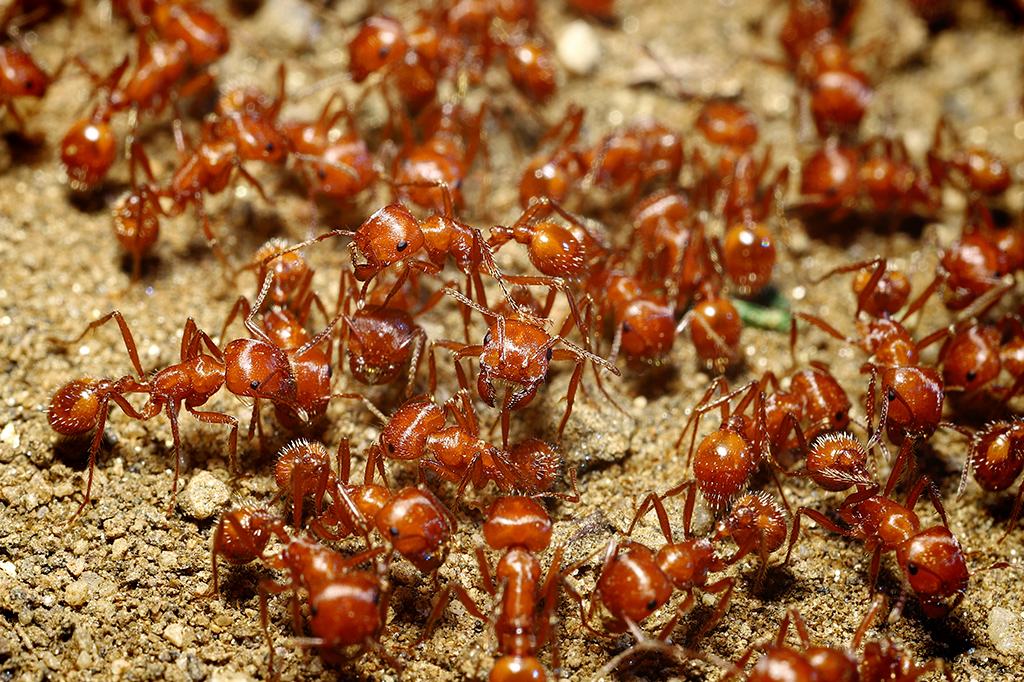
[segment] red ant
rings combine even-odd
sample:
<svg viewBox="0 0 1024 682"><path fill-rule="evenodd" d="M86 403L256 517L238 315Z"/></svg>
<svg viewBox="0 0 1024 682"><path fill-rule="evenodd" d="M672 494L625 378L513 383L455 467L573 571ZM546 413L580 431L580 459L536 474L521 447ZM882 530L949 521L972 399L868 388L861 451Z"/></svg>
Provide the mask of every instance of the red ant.
<svg viewBox="0 0 1024 682"><path fill-rule="evenodd" d="M781 624L775 641L752 646L735 664L741 670L756 651L763 652L745 678L749 682L810 682L817 679L840 680L862 680L866 682L880 682L887 679L902 682L914 682L930 672L941 671L949 682L953 679L944 662L937 659L923 666L915 663L897 646L887 639L866 643L862 654L856 654L870 625L884 605L884 595L877 595L854 634L850 644L846 649L824 646L813 646L804 620L794 608L789 609ZM791 620L795 624L802 647L798 650L784 646ZM735 674L730 670L722 680L730 680Z"/></svg>
<svg viewBox="0 0 1024 682"><path fill-rule="evenodd" d="M691 339L699 360L710 371L721 374L740 361L740 337L743 327L739 313L729 298L722 294L720 286L710 279L702 279L694 296L693 306L675 329L678 334L689 327Z"/></svg>
<svg viewBox="0 0 1024 682"><path fill-rule="evenodd" d="M534 102L543 104L549 101L554 95L557 88L557 61L550 44L535 37L518 35L513 37L504 45L506 58L505 62L511 81L516 88Z"/></svg>
<svg viewBox="0 0 1024 682"><path fill-rule="evenodd" d="M310 173L304 173L311 203L317 194L323 194L342 203L348 202L372 185L377 178L377 171L374 165L374 159L366 143L359 134L351 111L346 104L333 114L329 113L336 96L332 96L327 102L319 119L313 122L297 121L286 121L279 126L287 139L294 156ZM344 117L347 121L346 130L335 138L334 125ZM314 205L312 213L310 239L315 228L316 213Z"/></svg>
<svg viewBox="0 0 1024 682"><path fill-rule="evenodd" d="M658 290L638 278L616 269L603 269L590 277L588 282L589 300L599 302L601 316L608 314L613 332L612 346L607 360L613 363L621 350L630 366L638 366L644 363L654 365L660 364L670 352L676 336L674 310L663 291Z"/></svg>
<svg viewBox="0 0 1024 682"><path fill-rule="evenodd" d="M102 429L106 419L108 402L112 400L132 418L147 421L166 410L171 426L174 445L175 474L172 492L172 505L177 488L181 460L178 418L182 406L200 422L230 425L229 451L231 466L235 467L238 420L223 413L198 411L225 382L225 356L205 332L198 329L193 319L189 318L184 327L181 345L181 362L161 370L146 381L140 362L136 344L129 327L120 312L115 310L90 324L71 344L79 342L89 331L114 319L119 326L128 354L140 380L128 377L117 380L72 380L54 395L48 414L49 423L59 434L83 434L95 425L98 429L90 450L89 473L84 500L68 521L66 527L83 511L90 499L96 457L102 438ZM127 393L146 393L150 398L141 410L136 410L123 396ZM242 368L247 384L261 385L254 367Z"/></svg>
<svg viewBox="0 0 1024 682"><path fill-rule="evenodd" d="M108 96L100 101L93 110L92 114L75 122L65 135L61 143L61 161L68 175L71 187L76 191L88 191L101 182L116 159L118 143L117 138L110 126L110 119L113 113ZM96 83L96 90L104 88L111 92L120 80L129 63L126 57L105 79Z"/></svg>
<svg viewBox="0 0 1024 682"><path fill-rule="evenodd" d="M418 117L425 140L420 144L416 145L411 125L406 117L401 117L404 143L397 153L392 164L392 175L398 198L451 217L453 208L461 209L463 205L462 185L480 146L481 126L488 107L484 103L475 115L469 115L462 105L445 102L428 108Z"/></svg>
<svg viewBox="0 0 1024 682"><path fill-rule="evenodd" d="M492 479L500 489L507 491L517 490L536 495L548 493L557 476L561 461L561 454L549 444L536 439L523 440L506 449L501 449L480 439L477 420L468 390L462 389L446 403L443 410L423 395L407 401L387 422L376 445L370 451L367 462L367 473L376 468L383 474L383 457L410 461L417 460L421 469L426 468L443 479L459 485L458 494L471 482L478 489L482 488ZM551 494L570 501L579 501L575 473L573 469L570 474L573 495ZM446 414L452 414L456 422L454 426L446 427Z"/></svg>
<svg viewBox="0 0 1024 682"><path fill-rule="evenodd" d="M968 477L971 473L982 489L988 492L1001 492L1008 489L1024 469L1024 421L1016 420L1010 421L997 421L986 425L984 429L976 433L971 443L957 497L962 496ZM1024 483L1015 496L1010 519L1006 530L999 540L1000 544L1011 533L1024 507Z"/></svg>
<svg viewBox="0 0 1024 682"><path fill-rule="evenodd" d="M236 87L221 94L216 104L212 129L212 138L231 140L237 144L237 156L243 160L259 161L272 164L282 162L289 152L289 141L281 130L277 117L285 95L285 68L283 62L278 69L278 97L271 101L267 95L255 86Z"/></svg>
<svg viewBox="0 0 1024 682"><path fill-rule="evenodd" d="M995 197L1001 195L1009 188L1011 181L1009 165L991 151L975 146L964 148L959 137L949 124L945 117L941 117L937 123L932 146L928 153L928 163L932 176L938 180L952 181L963 191L988 197ZM942 150L944 138L953 149L943 156Z"/></svg>
<svg viewBox="0 0 1024 682"><path fill-rule="evenodd" d="M860 486L858 491L847 497L838 509L839 517L851 527L845 530L816 510L800 507L795 516L785 563L788 564L799 530L801 516L807 516L829 531L865 541L866 549L872 552L870 572L871 588L873 592L882 553L894 551L902 576L901 594L890 615L890 623L898 619L911 591L918 596L925 614L931 617L943 617L964 598L969 576L964 555L959 543L947 527L945 514L935 486L922 475L910 490L905 503L901 505L880 494L878 485ZM926 487L943 525L922 529L920 521L913 508Z"/></svg>
<svg viewBox="0 0 1024 682"><path fill-rule="evenodd" d="M677 451L692 424L694 428L686 466L692 462L696 485L712 508L717 511L741 494L752 475L762 461L770 466L781 495L786 498L774 470L778 466L771 454L771 444L766 424L764 391L758 382L752 382L732 392L713 398L715 392L728 390L726 381L719 377L708 389L693 411L676 444ZM704 437L695 452L696 435L703 415L717 408L721 408L722 422L718 430ZM742 413L752 404L755 413L752 419ZM734 409L730 410L731 401L742 394L740 401ZM674 495L682 491L688 483L670 492Z"/></svg>
<svg viewBox="0 0 1024 682"><path fill-rule="evenodd" d="M479 357L480 367L477 383L478 393L485 403L500 410L503 448L507 446L511 412L524 408L531 403L548 372L551 361L570 361L576 363L566 397L566 411L559 425L558 436L559 441L570 416L585 364L588 360L619 376L621 372L611 363L568 341L565 337L569 330L567 325L554 337L548 335L537 319L522 311L511 317L500 316L470 300L457 291L446 287L444 291L464 304L475 309L492 321L481 345L466 344L447 340L431 341L431 347L438 346L452 351L460 386L468 391L468 381L459 360L468 357ZM433 389L436 378L430 382ZM558 343L564 348L554 348Z"/></svg>
<svg viewBox="0 0 1024 682"><path fill-rule="evenodd" d="M385 625L390 596L390 588L387 578L387 560L382 564L378 562L375 570L362 570L355 568L380 554L383 548L375 548L347 557L306 537L288 537L281 529L275 533L284 545L278 554L264 557L266 566L287 572L285 581L280 583L267 579L260 582L262 624L270 649L270 669L274 668L274 649L268 627L267 595L293 591L293 621L301 634L301 617L297 595L300 588L307 590L310 613L310 626L312 637L301 639L302 646L318 646L320 654L329 664L341 665L373 649L398 670L403 666L381 646L379 640Z"/></svg>
<svg viewBox="0 0 1024 682"><path fill-rule="evenodd" d="M501 590L495 616L489 619L461 585L449 583L431 614L426 626L424 636L440 616L452 590L474 618L493 623L500 655L489 676L491 682L509 682L520 679L545 680L547 676L543 665L536 656L540 648L552 639L551 617L557 609L557 589L560 583L577 599L576 591L565 582L561 564L564 546L557 547L545 577L541 582L542 568L535 555L549 546L552 533L552 522L544 508L533 499L521 497L504 497L496 500L488 510L483 532L486 543L491 549L504 552L492 574L482 547L477 547L477 556L484 589L493 597ZM559 661L557 647L553 654L556 669ZM498 580L497 588L492 575Z"/></svg>
<svg viewBox="0 0 1024 682"><path fill-rule="evenodd" d="M669 183L675 183L682 169L683 153L681 136L659 121L649 119L642 119L613 131L598 145L584 153L590 182L599 186L623 187L632 185L630 204L635 204L644 185L658 178L667 178Z"/></svg>
<svg viewBox="0 0 1024 682"><path fill-rule="evenodd" d="M13 97L32 97L38 99L44 97L55 76L52 77L36 64L29 53L16 45L2 45L0 49L0 105L7 111L17 124L19 130L23 135L25 129L24 122L13 106ZM12 12L17 3L11 6Z"/></svg>
<svg viewBox="0 0 1024 682"><path fill-rule="evenodd" d="M920 365L919 349L932 343L931 337L916 344L902 324L888 316L871 319L856 318L859 339L846 337L819 317L795 312L791 329L791 345L795 344L797 318L807 321L833 337L858 347L875 358L875 362L863 365L862 371L871 373L868 395L869 430L873 431L867 446L868 451L880 441L883 429L887 430L890 440L901 448L892 468L897 474L888 478L885 495L891 492L916 443L928 438L941 426L964 432L960 427L941 420L945 392L941 376L937 369ZM885 272L885 260L876 260L837 268L825 276L872 266L879 272ZM882 396L881 413L877 429L871 429L871 420L874 413L876 381L881 370L879 390ZM930 287L906 308L903 319L923 306L934 289Z"/></svg>
<svg viewBox="0 0 1024 682"><path fill-rule="evenodd" d="M419 111L437 96L437 75L426 58L410 44L409 36L400 23L387 15L382 14L369 17L349 44L349 72L356 83L364 82L372 73L380 72L385 80L393 85L403 103L412 111Z"/></svg>
<svg viewBox="0 0 1024 682"><path fill-rule="evenodd" d="M584 115L584 109L578 105L570 104L562 121L544 133L538 143L538 148L549 141L556 140L550 153L542 153L535 156L527 163L519 184L519 199L521 208L526 209L537 200L545 198L559 205L564 204L568 198L576 189L586 172L586 161L583 156L583 149L577 145Z"/></svg>
<svg viewBox="0 0 1024 682"><path fill-rule="evenodd" d="M735 586L734 579L726 576L711 583L710 574L720 572L739 557L726 561L717 556L710 540L691 536L690 530L695 499L694 484L690 481L668 494L687 491L683 520L684 539L678 543L674 541L668 517L660 496L653 493L644 498L629 527L630 537L638 521L653 507L656 512L666 544L656 554L646 547L631 541L620 547L613 541L608 547L596 588L596 599L592 600L588 621L598 602L602 603L614 620L605 627L614 633L628 630L638 632L637 625L655 611L665 605L676 590L686 592L686 598L677 608L675 614L659 633L658 640L664 641L671 635L680 617L692 609L696 601L695 590L722 595L711 617L693 639L698 639L715 625L725 613Z"/></svg>
<svg viewBox="0 0 1024 682"><path fill-rule="evenodd" d="M273 536L283 533L283 522L265 509L256 509L249 507L241 507L224 513L219 518L213 537L211 553L212 569L212 584L210 590L196 596L213 598L219 595L220 590L219 586L218 557L233 565L244 565L264 557L264 553Z"/></svg>

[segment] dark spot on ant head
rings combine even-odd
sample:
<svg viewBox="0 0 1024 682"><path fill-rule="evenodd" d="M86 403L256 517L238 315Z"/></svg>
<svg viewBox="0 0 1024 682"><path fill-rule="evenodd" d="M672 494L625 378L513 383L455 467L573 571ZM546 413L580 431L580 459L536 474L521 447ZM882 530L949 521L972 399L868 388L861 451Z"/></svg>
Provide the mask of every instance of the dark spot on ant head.
<svg viewBox="0 0 1024 682"><path fill-rule="evenodd" d="M30 90L34 88L34 81L30 80L26 80L28 81L25 81L24 85L26 89Z"/></svg>
<svg viewBox="0 0 1024 682"><path fill-rule="evenodd" d="M842 422L845 418L845 412L841 411L840 411L836 413L834 418L837 423Z"/></svg>
<svg viewBox="0 0 1024 682"><path fill-rule="evenodd" d="M489 330L485 335L484 339L483 340L483 345L489 345L492 339L492 334Z"/></svg>
<svg viewBox="0 0 1024 682"><path fill-rule="evenodd" d="M894 388L893 387L889 387L886 396L888 401L894 401L896 398L896 392Z"/></svg>
<svg viewBox="0 0 1024 682"><path fill-rule="evenodd" d="M549 346L546 352L546 357L547 361L551 361L553 357L553 348Z"/></svg>
<svg viewBox="0 0 1024 682"><path fill-rule="evenodd" d="M388 446L389 453L393 453L392 454L396 452L396 448L395 447L392 443L388 443L387 448Z"/></svg>
<svg viewBox="0 0 1024 682"><path fill-rule="evenodd" d="M396 249L399 253L400 252L404 251L408 246L408 241L404 240L401 241L396 244Z"/></svg>
<svg viewBox="0 0 1024 682"><path fill-rule="evenodd" d="M389 532L392 537L396 537L399 536L400 532L399 528L396 526L392 526L389 528Z"/></svg>
<svg viewBox="0 0 1024 682"><path fill-rule="evenodd" d="M320 180L324 180L326 178L326 174L325 170L322 169L318 171L318 177Z"/></svg>
<svg viewBox="0 0 1024 682"><path fill-rule="evenodd" d="M333 370L329 365L327 368L327 376L329 379L332 378L333 374Z"/></svg>
<svg viewBox="0 0 1024 682"><path fill-rule="evenodd" d="M462 186L463 182L463 178L458 178L452 183L452 187L456 190L460 190Z"/></svg>
<svg viewBox="0 0 1024 682"><path fill-rule="evenodd" d="M653 599L651 599L647 604L647 610L650 611L654 611L658 606L657 600Z"/></svg>
<svg viewBox="0 0 1024 682"><path fill-rule="evenodd" d="M918 571L918 566L914 563L909 563L907 568L908 572L911 576L916 575Z"/></svg>
<svg viewBox="0 0 1024 682"><path fill-rule="evenodd" d="M258 390L260 387L260 382L255 380L250 383L250 389L253 390Z"/></svg>
<svg viewBox="0 0 1024 682"><path fill-rule="evenodd" d="M383 60L389 55L390 51L390 46L380 46L378 53L379 58Z"/></svg>
<svg viewBox="0 0 1024 682"><path fill-rule="evenodd" d="M275 151L275 145L271 142L267 142L265 146L266 152L271 153Z"/></svg>
<svg viewBox="0 0 1024 682"><path fill-rule="evenodd" d="M628 321L624 321L623 324L623 333L626 334L630 333L633 331L633 327Z"/></svg>
<svg viewBox="0 0 1024 682"><path fill-rule="evenodd" d="M316 604L311 602L310 607L310 613L313 618L317 617L318 612L318 608Z"/></svg>
<svg viewBox="0 0 1024 682"><path fill-rule="evenodd" d="M968 382L972 382L976 379L977 375L976 371L972 370L966 374L966 378Z"/></svg>

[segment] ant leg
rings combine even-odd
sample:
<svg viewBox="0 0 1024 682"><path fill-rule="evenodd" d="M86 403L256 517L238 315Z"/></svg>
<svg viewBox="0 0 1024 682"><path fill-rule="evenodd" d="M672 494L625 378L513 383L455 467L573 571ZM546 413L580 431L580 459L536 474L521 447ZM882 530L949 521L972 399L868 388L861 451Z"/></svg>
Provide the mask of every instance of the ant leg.
<svg viewBox="0 0 1024 682"><path fill-rule="evenodd" d="M723 594L710 618L701 628L694 637L694 641L698 640L715 626L724 615L730 601L735 588L735 580L731 577L726 577L710 585L706 585L702 588L704 592L715 593L723 592Z"/></svg>
<svg viewBox="0 0 1024 682"><path fill-rule="evenodd" d="M50 341L67 346L77 343L83 339L90 330L100 327L111 319L116 321L121 331L122 337L132 363L137 372L140 382L146 382L145 373L142 368L136 344L129 326L120 311L113 310L102 317L90 323L77 338L65 341L51 337Z"/></svg>
<svg viewBox="0 0 1024 682"><path fill-rule="evenodd" d="M211 249L222 266L230 271L229 265L226 256L221 248L218 240L213 232L211 224L203 202L202 194L197 191L191 198L191 202L193 203L200 218L201 227Z"/></svg>
<svg viewBox="0 0 1024 682"><path fill-rule="evenodd" d="M186 404L186 410L196 419L201 422L211 424L227 424L231 425L231 430L229 438L229 464L234 478L241 478L243 475L238 471L237 452L237 441L239 422L235 417L215 412L204 412L198 411Z"/></svg>

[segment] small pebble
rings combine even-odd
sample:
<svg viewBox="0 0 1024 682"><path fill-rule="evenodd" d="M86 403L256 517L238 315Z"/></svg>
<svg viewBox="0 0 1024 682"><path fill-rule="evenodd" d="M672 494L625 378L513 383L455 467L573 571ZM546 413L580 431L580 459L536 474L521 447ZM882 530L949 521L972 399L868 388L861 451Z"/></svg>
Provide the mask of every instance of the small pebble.
<svg viewBox="0 0 1024 682"><path fill-rule="evenodd" d="M163 637L172 644L180 649L184 647L191 639L191 634L190 629L179 623L171 623L163 630Z"/></svg>
<svg viewBox="0 0 1024 682"><path fill-rule="evenodd" d="M217 512L230 498L230 490L228 486L210 473L205 471L201 471L194 475L178 498L178 506L187 515L195 519L202 520L214 516Z"/></svg>
<svg viewBox="0 0 1024 682"><path fill-rule="evenodd" d="M995 607L990 611L988 633L997 651L1008 656L1019 656L1024 655L1024 620L1018 615L1002 607Z"/></svg>
<svg viewBox="0 0 1024 682"><path fill-rule="evenodd" d="M558 39L556 48L557 56L568 72L577 75L585 75L595 70L601 57L601 45L592 27L585 21L577 20L567 26Z"/></svg>

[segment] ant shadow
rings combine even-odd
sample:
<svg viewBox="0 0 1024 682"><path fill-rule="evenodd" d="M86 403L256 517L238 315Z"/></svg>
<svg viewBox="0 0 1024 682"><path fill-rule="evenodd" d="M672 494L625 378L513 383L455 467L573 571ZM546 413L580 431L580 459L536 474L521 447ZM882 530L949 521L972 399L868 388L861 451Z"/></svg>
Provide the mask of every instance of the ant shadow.
<svg viewBox="0 0 1024 682"><path fill-rule="evenodd" d="M809 237L839 248L848 248L858 241L862 232L868 230L879 236L887 236L898 232L906 234L914 239L920 239L926 226L934 221L925 216L913 215L901 216L893 214L884 214L876 216L855 212L836 220L830 211L812 210L797 210L793 215L801 221Z"/></svg>
<svg viewBox="0 0 1024 682"><path fill-rule="evenodd" d="M2 134L11 158L11 167L28 166L38 165L48 159L47 149L44 137L40 135L39 137L29 136L17 131L9 131Z"/></svg>

